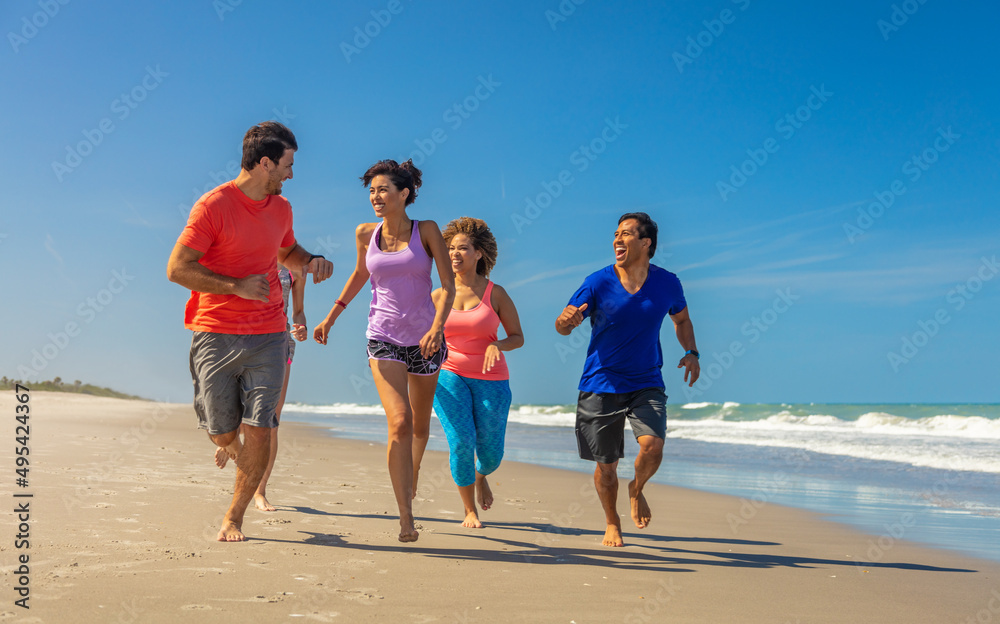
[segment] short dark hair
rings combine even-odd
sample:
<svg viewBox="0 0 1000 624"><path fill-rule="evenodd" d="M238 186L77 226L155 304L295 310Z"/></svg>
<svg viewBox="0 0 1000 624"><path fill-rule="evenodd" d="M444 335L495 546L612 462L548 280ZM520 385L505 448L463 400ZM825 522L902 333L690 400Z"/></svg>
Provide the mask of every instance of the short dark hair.
<svg viewBox="0 0 1000 624"><path fill-rule="evenodd" d="M405 206L412 204L416 198L418 189L422 183L421 177L422 173L413 163L411 158L402 164L390 159L379 161L370 167L360 179L365 187L369 187L371 182L376 176L383 175L389 177L394 186L399 190L406 188L410 190L405 202Z"/></svg>
<svg viewBox="0 0 1000 624"><path fill-rule="evenodd" d="M649 256L650 260L654 256L657 244L658 226L646 212L635 212L633 213L627 213L621 216L618 221L619 226L624 220L633 219L638 222L638 229L639 237L650 239Z"/></svg>
<svg viewBox="0 0 1000 624"><path fill-rule="evenodd" d="M477 264L477 273L487 277L496 263L498 252L497 241L484 220L468 217L461 217L448 223L442 234L447 246L450 245L452 240L456 235L461 234L468 236L475 250L480 251L482 255Z"/></svg>
<svg viewBox="0 0 1000 624"><path fill-rule="evenodd" d="M297 143L294 134L284 125L275 121L265 121L252 127L246 132L243 142L242 168L247 171L251 171L265 156L277 164L287 149L298 150Z"/></svg>

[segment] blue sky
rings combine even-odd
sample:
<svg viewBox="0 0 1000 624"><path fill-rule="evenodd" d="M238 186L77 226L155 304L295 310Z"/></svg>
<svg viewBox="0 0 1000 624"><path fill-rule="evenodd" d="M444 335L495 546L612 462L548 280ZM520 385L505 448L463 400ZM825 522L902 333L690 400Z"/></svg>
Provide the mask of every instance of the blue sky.
<svg viewBox="0 0 1000 624"><path fill-rule="evenodd" d="M586 274L612 262L611 236L621 213L645 209L662 231L654 262L680 275L701 350L705 381L685 392L675 365L682 354L668 322L662 337L670 402L997 402L1000 223L1000 99L994 46L1000 11L993 3L845 2L599 2L420 3L409 0L279 6L257 2L99 3L12 0L1 8L4 168L11 174L0 220L0 257L15 269L0 316L4 331L0 373L23 379L78 379L157 399L190 401L189 333L181 324L187 291L165 280L165 262L196 196L235 175L244 130L265 118L286 122L299 140L294 179L285 185L301 244L335 261L334 278L305 292L309 328L323 318L354 265L353 227L374 217L357 177L376 159L413 157L424 172L424 186L409 215L439 222L467 214L488 220L501 245L494 280L507 287L522 316L527 344L509 356L515 403L573 403L585 352L585 336L562 338L553 329L554 319ZM327 347L301 344L293 368L289 399L313 403L377 402L364 356L365 292L339 320Z"/></svg>

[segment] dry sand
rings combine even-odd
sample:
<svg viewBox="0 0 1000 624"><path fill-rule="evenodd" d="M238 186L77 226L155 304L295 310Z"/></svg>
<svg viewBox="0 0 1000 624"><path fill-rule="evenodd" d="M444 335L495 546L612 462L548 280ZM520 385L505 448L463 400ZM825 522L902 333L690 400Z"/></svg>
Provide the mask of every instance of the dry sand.
<svg viewBox="0 0 1000 624"><path fill-rule="evenodd" d="M279 458L267 493L278 512L247 511L245 544L213 541L233 485L233 466L221 471L212 464L213 448L189 407L41 392L31 394L31 467L29 488L14 487L14 439L4 444L2 561L4 590L0 621L41 622L496 622L771 622L1000 622L1000 565L907 543L885 535L871 537L804 511L764 503L758 510L730 497L652 484L646 492L655 515L648 530L631 529L622 482L626 548L602 547L603 518L588 475L507 462L492 479L497 504L482 514L486 529L461 528L461 505L442 453L427 453L415 507L421 538L412 546L397 543L398 524L382 444L332 439L319 429L291 423L282 424ZM14 548L18 529L13 492L34 494L30 501L30 549ZM29 554L30 611L16 606L17 555ZM10 438L15 438L13 391L0 396Z"/></svg>

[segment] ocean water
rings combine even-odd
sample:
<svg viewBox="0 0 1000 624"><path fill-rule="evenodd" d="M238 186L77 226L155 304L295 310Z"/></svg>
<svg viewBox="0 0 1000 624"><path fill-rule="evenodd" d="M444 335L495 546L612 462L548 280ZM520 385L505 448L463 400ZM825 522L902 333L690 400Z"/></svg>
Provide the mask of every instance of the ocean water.
<svg viewBox="0 0 1000 624"><path fill-rule="evenodd" d="M897 539L907 539L1000 562L1000 405L807 404L692 403L668 407L668 430L663 464L652 481L736 496L743 499L729 518L734 531L762 504L775 503L816 511L872 534L867 560L891 559L891 544ZM578 459L574 433L575 405L518 405L509 411L505 459L591 473L594 465ZM385 421L381 406L351 404L313 405L286 404L282 417L326 427L334 436L385 442ZM626 458L619 465L622 477L630 477L637 446L632 435L626 434ZM434 417L428 449L447 450L443 432Z"/></svg>

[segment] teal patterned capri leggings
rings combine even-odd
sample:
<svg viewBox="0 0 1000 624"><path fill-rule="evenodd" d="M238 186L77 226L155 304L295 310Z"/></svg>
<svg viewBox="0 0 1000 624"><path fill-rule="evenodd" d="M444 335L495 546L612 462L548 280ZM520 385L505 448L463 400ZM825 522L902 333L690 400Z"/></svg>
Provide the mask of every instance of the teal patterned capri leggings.
<svg viewBox="0 0 1000 624"><path fill-rule="evenodd" d="M450 450L450 466L453 479L460 488L475 484L476 472L487 475L495 471L503 458L505 431L512 394L507 380L482 380L463 377L446 370L441 370L434 399L434 410L445 432Z"/></svg>

